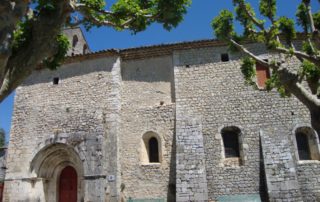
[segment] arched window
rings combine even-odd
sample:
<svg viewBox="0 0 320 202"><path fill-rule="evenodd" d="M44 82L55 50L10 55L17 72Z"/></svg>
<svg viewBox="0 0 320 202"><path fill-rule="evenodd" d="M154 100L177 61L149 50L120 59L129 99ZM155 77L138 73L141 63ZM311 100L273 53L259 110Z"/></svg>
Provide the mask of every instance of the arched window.
<svg viewBox="0 0 320 202"><path fill-rule="evenodd" d="M299 127L299 128L295 130L295 135L297 152L298 154L299 160L320 160L319 148L318 143L319 145L319 140L315 132L312 128L308 127Z"/></svg>
<svg viewBox="0 0 320 202"><path fill-rule="evenodd" d="M150 131L149 131L142 136L142 140L141 157L141 161L143 164L154 163L160 163L161 161L161 139L157 133Z"/></svg>
<svg viewBox="0 0 320 202"><path fill-rule="evenodd" d="M241 157L240 156L239 143L238 132L235 130L228 129L224 129L223 131L222 129L222 136L224 148L225 154L225 158Z"/></svg>
<svg viewBox="0 0 320 202"><path fill-rule="evenodd" d="M222 155L223 165L226 166L232 166L230 167L244 165L244 161L242 147L241 131L238 127L234 126L227 126L229 127L225 127L221 130L222 148Z"/></svg>
<svg viewBox="0 0 320 202"><path fill-rule="evenodd" d="M159 162L159 155L158 142L156 138L154 137L150 138L150 139L148 143L149 149L148 155L149 153L149 162L153 163L154 162Z"/></svg>
<svg viewBox="0 0 320 202"><path fill-rule="evenodd" d="M296 132L296 137L298 152L300 161L301 160L311 160L311 158L309 146L308 138L306 134L299 132L297 134Z"/></svg>
<svg viewBox="0 0 320 202"><path fill-rule="evenodd" d="M73 49L77 44L78 42L78 38L77 35L74 35L73 38L72 45Z"/></svg>
<svg viewBox="0 0 320 202"><path fill-rule="evenodd" d="M85 43L83 46L83 54L86 54L88 51L88 47Z"/></svg>

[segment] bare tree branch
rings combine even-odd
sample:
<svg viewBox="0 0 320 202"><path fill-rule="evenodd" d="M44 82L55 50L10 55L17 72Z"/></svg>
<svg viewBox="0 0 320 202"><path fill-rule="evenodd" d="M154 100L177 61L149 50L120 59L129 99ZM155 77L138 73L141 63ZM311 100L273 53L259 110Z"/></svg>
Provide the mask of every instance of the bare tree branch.
<svg viewBox="0 0 320 202"><path fill-rule="evenodd" d="M314 23L313 16L310 4L310 2L304 1L303 2L305 5L307 9L307 12L308 20L310 24L310 29L312 36L313 41L317 44L317 47L320 47L320 35L319 30L317 30ZM311 47L313 47L312 43L310 42Z"/></svg>
<svg viewBox="0 0 320 202"><path fill-rule="evenodd" d="M305 88L299 81L297 75L294 74L288 71L288 69L282 69L278 71L281 83L285 86L286 89L296 97L310 110L319 110L320 104L320 100L318 99L316 95L314 95Z"/></svg>
<svg viewBox="0 0 320 202"><path fill-rule="evenodd" d="M258 19L253 16L247 8L244 2L240 2L242 3L239 3L240 8L244 10L251 21L258 27L262 30L265 30L264 25L264 24L258 21Z"/></svg>
<svg viewBox="0 0 320 202"><path fill-rule="evenodd" d="M306 59L315 64L320 68L320 57L316 55L312 56L313 55L309 55L303 52L294 50L290 51L291 50L282 47L278 47L276 48L275 49L275 50L281 53L290 54L292 54L299 58L301 58Z"/></svg>
<svg viewBox="0 0 320 202"><path fill-rule="evenodd" d="M87 10L89 7L85 4L78 3L73 6L74 10L79 11L83 10ZM109 15L113 15L114 13L112 11L106 10L94 10L97 12L103 14Z"/></svg>
<svg viewBox="0 0 320 202"><path fill-rule="evenodd" d="M257 62L263 66L269 67L267 66L269 66L268 62L265 61L254 54L247 49L242 45L241 45L232 39L230 39L230 42L235 46L241 51L247 55L252 58Z"/></svg>

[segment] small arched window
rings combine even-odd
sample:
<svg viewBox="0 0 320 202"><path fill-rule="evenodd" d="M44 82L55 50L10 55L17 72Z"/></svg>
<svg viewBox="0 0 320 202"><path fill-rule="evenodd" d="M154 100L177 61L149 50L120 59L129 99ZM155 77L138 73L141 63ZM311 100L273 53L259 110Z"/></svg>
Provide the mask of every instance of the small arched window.
<svg viewBox="0 0 320 202"><path fill-rule="evenodd" d="M222 153L223 165L226 166L231 166L231 167L235 166L239 166L244 164L244 161L242 147L241 131L238 127L234 126L227 126L229 127L225 127L221 130L222 144L222 149L223 147Z"/></svg>
<svg viewBox="0 0 320 202"><path fill-rule="evenodd" d="M234 130L226 129L224 130L222 130L223 146L224 144L225 158L241 157L240 156L239 143L238 132Z"/></svg>
<svg viewBox="0 0 320 202"><path fill-rule="evenodd" d="M308 127L301 127L297 129L296 128L295 134L296 144L299 160L320 160L319 145L318 147L319 141L315 132L312 128Z"/></svg>
<svg viewBox="0 0 320 202"><path fill-rule="evenodd" d="M296 137L298 152L300 161L301 160L311 160L311 158L309 144L307 135L301 132L297 132L299 133L296 133Z"/></svg>
<svg viewBox="0 0 320 202"><path fill-rule="evenodd" d="M86 54L88 51L88 47L85 43L83 46L83 54Z"/></svg>
<svg viewBox="0 0 320 202"><path fill-rule="evenodd" d="M161 161L161 139L157 133L150 131L149 131L142 136L142 140L141 157L141 161L143 164L154 163L160 163Z"/></svg>
<svg viewBox="0 0 320 202"><path fill-rule="evenodd" d="M78 38L77 35L74 35L73 38L72 45L73 49L77 44L78 42Z"/></svg>
<svg viewBox="0 0 320 202"><path fill-rule="evenodd" d="M149 149L148 155L149 153L149 162L153 163L155 162L159 162L159 153L158 142L156 138L154 137L150 138L150 139L148 143Z"/></svg>

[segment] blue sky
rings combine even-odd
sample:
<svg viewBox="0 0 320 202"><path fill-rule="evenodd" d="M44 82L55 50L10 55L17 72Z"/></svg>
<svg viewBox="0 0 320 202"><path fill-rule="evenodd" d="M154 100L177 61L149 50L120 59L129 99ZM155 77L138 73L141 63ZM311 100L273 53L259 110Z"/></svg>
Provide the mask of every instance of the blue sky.
<svg viewBox="0 0 320 202"><path fill-rule="evenodd" d="M213 17L217 16L222 9L226 9L233 10L232 4L232 0L193 0L191 7L189 9L184 21L176 28L169 32L164 30L161 25L155 24L149 27L146 31L135 34L137 35L132 35L130 31L124 31L120 32L116 31L111 28L95 28L90 31L85 33L87 40L92 51L113 48L119 48L138 47L136 46L178 42L213 38L213 35L210 23ZM14 96L10 95L5 101L0 104L0 128L4 128L8 135L9 134L13 105ZM284 15L293 18L295 14L297 5L301 0L278 0L278 15L280 16ZM320 10L320 5L316 0L312 0L312 7L314 11ZM249 0L250 3L257 9L259 0ZM111 3L116 0L111 1L106 1Z"/></svg>

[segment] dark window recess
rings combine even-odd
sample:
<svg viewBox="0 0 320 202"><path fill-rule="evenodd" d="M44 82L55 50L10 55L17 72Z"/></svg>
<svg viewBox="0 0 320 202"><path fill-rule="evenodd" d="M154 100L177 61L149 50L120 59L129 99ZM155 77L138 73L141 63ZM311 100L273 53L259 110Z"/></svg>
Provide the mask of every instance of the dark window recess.
<svg viewBox="0 0 320 202"><path fill-rule="evenodd" d="M83 47L83 54L86 54L88 51L88 46L85 44Z"/></svg>
<svg viewBox="0 0 320 202"><path fill-rule="evenodd" d="M238 133L231 131L223 131L222 134L223 141L225 152L225 158L240 157L239 147L238 134Z"/></svg>
<svg viewBox="0 0 320 202"><path fill-rule="evenodd" d="M229 54L228 53L225 53L221 54L221 60L222 62L226 62L229 61Z"/></svg>
<svg viewBox="0 0 320 202"><path fill-rule="evenodd" d="M73 36L72 47L75 47L76 46L78 42L78 38L77 35L75 35Z"/></svg>
<svg viewBox="0 0 320 202"><path fill-rule="evenodd" d="M170 183L169 186L169 191L171 194L175 194L176 192L176 185L172 183Z"/></svg>
<svg viewBox="0 0 320 202"><path fill-rule="evenodd" d="M310 149L307 135L303 134L305 133L298 132L300 133L296 133L296 138L298 150L299 158L301 160L311 160Z"/></svg>
<svg viewBox="0 0 320 202"><path fill-rule="evenodd" d="M153 137L149 140L148 144L149 148L149 162L159 162L159 155L158 142L156 138L154 137Z"/></svg>
<svg viewBox="0 0 320 202"><path fill-rule="evenodd" d="M54 77L53 79L53 83L54 85L58 85L59 83L59 77Z"/></svg>

